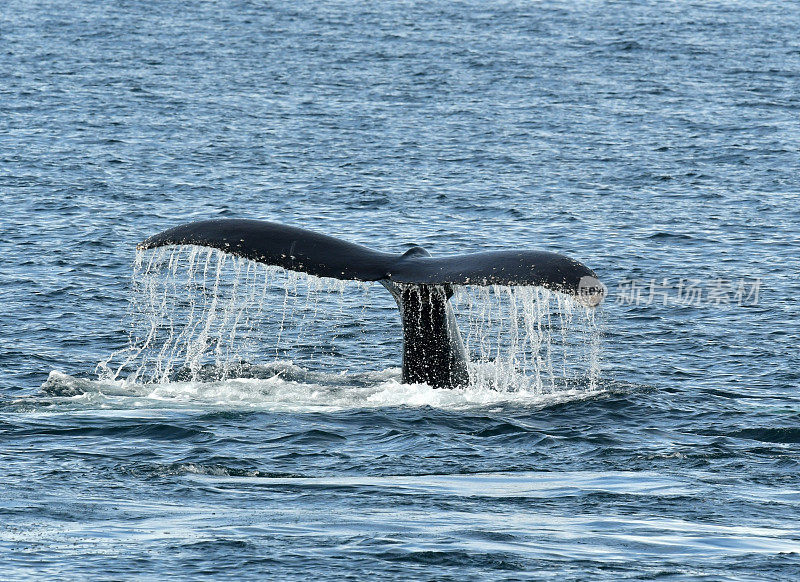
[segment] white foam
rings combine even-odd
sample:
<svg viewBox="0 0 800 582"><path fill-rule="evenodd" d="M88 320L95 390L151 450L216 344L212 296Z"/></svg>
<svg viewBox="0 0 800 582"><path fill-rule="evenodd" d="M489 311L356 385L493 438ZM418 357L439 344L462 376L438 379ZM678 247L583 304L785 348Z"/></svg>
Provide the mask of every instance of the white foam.
<svg viewBox="0 0 800 582"><path fill-rule="evenodd" d="M91 380L75 377L56 371L51 372L42 388L46 392L78 407L128 409L155 408L202 408L249 409L286 412L310 412L397 407L428 407L450 410L462 410L507 405L538 407L596 396L603 391L582 389L565 389L546 394L528 391L498 391L489 386L474 386L458 389L435 389L423 384L404 384L399 381L400 369L392 368L384 371L358 375L309 373L316 381L283 378L280 372L268 378L235 378L209 382L197 381L153 383L134 383L124 380Z"/></svg>

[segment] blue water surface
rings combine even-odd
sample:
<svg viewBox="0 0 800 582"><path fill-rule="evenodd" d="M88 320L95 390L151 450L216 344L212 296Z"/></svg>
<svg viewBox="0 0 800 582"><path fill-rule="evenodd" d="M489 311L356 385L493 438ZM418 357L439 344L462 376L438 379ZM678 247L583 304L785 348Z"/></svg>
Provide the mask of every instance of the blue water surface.
<svg viewBox="0 0 800 582"><path fill-rule="evenodd" d="M800 10L795 2L481 2L290 2L155 0L5 0L0 7L0 559L4 579L242 579L709 580L800 579L800 305ZM608 286L599 388L541 396L447 394L398 383L399 348L380 348L368 365L342 358L326 375L314 376L300 363L282 378L126 386L96 382L95 365L127 344L131 270L137 241L179 222L218 217L259 218L302 226L395 253L419 243L435 254L537 247L568 254L593 267ZM387 312L366 306L381 345L397 346L399 324L385 325ZM370 353L376 342L355 334L341 339L349 350ZM701 295L685 294L691 280Z"/></svg>

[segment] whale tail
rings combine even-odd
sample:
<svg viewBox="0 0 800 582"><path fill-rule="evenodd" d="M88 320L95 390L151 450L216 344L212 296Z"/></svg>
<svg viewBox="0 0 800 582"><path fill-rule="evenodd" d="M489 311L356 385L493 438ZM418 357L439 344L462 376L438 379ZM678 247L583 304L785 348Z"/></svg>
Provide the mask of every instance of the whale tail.
<svg viewBox="0 0 800 582"><path fill-rule="evenodd" d="M304 229L263 221L239 219L218 219L181 225L152 236L138 245L139 250L171 245L195 245L209 247L259 262L320 277L364 281L378 281L386 287L395 299L401 316L403 335L403 355L402 378L404 383L425 383L438 388L460 387L468 384L468 359L449 299L455 285L524 285L539 286L570 295L586 306L594 307L602 301L605 289L593 271L578 261L559 254L542 251L499 251L433 258L424 248L415 247L400 255L381 252Z"/></svg>

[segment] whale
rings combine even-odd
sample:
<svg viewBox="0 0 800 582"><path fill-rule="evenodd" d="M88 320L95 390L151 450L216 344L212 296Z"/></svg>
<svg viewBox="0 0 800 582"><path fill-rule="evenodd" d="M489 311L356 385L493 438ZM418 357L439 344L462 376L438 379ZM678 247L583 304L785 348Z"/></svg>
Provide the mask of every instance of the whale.
<svg viewBox="0 0 800 582"><path fill-rule="evenodd" d="M407 383L423 383L435 388L459 388L469 384L468 358L450 301L456 285L483 286L537 286L569 295L588 308L594 308L602 302L606 290L596 273L581 262L561 254L538 250L508 250L435 257L422 247L415 246L399 254L383 252L299 227L252 219L213 219L182 224L153 235L137 245L139 251L166 246L194 245L211 248L253 261L315 276L366 282L379 282L388 290L397 304L402 326L402 382Z"/></svg>

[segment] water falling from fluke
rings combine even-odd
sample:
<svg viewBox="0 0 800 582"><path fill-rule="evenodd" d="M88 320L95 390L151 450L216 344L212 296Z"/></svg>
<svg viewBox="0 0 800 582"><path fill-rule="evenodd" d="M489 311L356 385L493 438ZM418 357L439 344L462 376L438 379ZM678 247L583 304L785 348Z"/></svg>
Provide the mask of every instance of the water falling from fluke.
<svg viewBox="0 0 800 582"><path fill-rule="evenodd" d="M140 245L134 266L129 345L99 365L103 377L136 382L162 383L178 380L218 380L279 372L275 364L291 360L310 370L380 371L399 362L402 348L402 381L442 388L478 388L502 391L550 392L564 388L594 389L599 375L599 331L593 306L599 302L595 274L576 260L543 251L496 252L434 258L418 246L398 257L300 229L256 221L223 220L185 225L154 236ZM387 294L374 281L389 289L400 310L400 323ZM398 322L404 341L398 343Z"/></svg>

